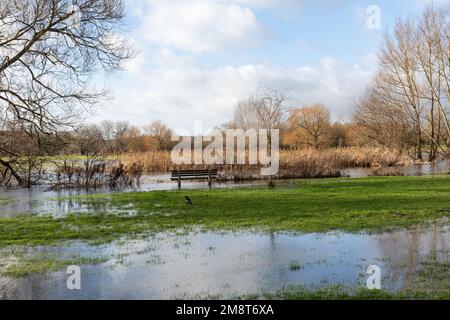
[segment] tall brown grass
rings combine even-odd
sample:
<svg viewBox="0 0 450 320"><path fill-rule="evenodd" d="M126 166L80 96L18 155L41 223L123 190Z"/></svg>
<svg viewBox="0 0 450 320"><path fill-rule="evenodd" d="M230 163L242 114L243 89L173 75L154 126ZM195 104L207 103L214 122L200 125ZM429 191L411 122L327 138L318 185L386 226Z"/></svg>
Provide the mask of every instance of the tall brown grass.
<svg viewBox="0 0 450 320"><path fill-rule="evenodd" d="M366 167L366 168L399 166L409 164L411 161L409 157L393 150L384 147L372 148L341 148L321 150L312 149L294 150L284 150L280 151L280 169L277 178L307 178L330 177L337 177L342 175L342 169L349 168ZM130 166L134 163L140 163L145 174L162 173L180 169L201 169L209 167L205 165L173 165L171 161L170 152L166 151L155 151L157 152L134 153L130 153L118 156L117 160L125 164L125 166ZM220 172L221 179L255 179L259 177L259 167L254 165L214 165Z"/></svg>
<svg viewBox="0 0 450 320"><path fill-rule="evenodd" d="M65 162L61 165L57 166L51 183L51 189L55 190L72 188L77 189L94 189L106 187L112 188L125 187L131 187L139 185L139 180L143 173L143 166L139 162L135 162L126 164L116 161L107 161L93 158L87 160L82 164L72 162L70 165Z"/></svg>

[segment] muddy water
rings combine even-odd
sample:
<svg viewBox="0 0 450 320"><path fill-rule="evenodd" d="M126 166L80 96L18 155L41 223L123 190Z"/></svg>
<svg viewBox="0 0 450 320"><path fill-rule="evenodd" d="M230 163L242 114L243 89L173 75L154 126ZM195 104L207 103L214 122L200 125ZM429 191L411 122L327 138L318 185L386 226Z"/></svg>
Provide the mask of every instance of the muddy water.
<svg viewBox="0 0 450 320"><path fill-rule="evenodd" d="M79 243L64 247L32 249L38 252L54 252L61 256L76 253L86 256L106 257L108 261L99 265L81 266L82 278L81 282L82 290L69 291L66 286L67 275L63 272L50 272L19 279L0 277L0 299L134 299L205 298L230 298L263 291L272 292L284 286L299 285L314 288L336 284L364 287L367 277L366 270L369 265L377 265L381 268L382 288L392 291L419 286L415 276L429 259L448 263L450 254L450 228L445 226L435 226L425 230L401 231L373 235L337 233L296 235L292 234L282 234L194 232L180 235L163 233L152 236L144 240L126 242L102 246L89 246ZM292 270L291 265L297 265L299 270Z"/></svg>

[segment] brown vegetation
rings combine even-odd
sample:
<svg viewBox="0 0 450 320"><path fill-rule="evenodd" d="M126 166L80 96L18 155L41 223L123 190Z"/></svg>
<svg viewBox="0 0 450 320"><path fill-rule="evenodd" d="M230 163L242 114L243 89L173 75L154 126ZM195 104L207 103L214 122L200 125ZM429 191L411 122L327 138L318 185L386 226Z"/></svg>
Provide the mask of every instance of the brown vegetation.
<svg viewBox="0 0 450 320"><path fill-rule="evenodd" d="M120 162L112 161L107 161L95 159L87 159L81 166L74 163L68 166L65 161L63 165L58 167L55 174L56 178L52 180L51 189L75 188L92 189L105 187L114 188L127 186L132 187L138 185L143 172L142 164L135 162L126 165Z"/></svg>
<svg viewBox="0 0 450 320"><path fill-rule="evenodd" d="M342 175L342 170L346 168L366 167L368 168L402 166L413 162L409 157L385 147L371 148L354 148L350 147L348 148L332 148L320 151L313 148L298 150L282 150L280 153L280 169L277 178L305 178L336 177ZM200 169L208 167L201 165L191 165L187 164L179 166L174 166L171 161L170 152L166 151L155 151L157 152L134 153L129 153L118 156L117 160L126 165L124 166L131 166L137 162L141 165L144 174L163 173L171 170L184 169ZM259 178L259 166L253 165L215 165L214 167L220 170L220 175L222 179L234 179L238 180L245 179L254 179Z"/></svg>

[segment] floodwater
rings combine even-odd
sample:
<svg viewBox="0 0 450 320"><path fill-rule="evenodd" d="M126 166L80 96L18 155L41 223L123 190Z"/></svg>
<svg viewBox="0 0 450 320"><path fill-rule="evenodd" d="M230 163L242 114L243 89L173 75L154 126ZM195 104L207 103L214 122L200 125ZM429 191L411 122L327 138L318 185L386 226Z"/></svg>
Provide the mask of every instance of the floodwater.
<svg viewBox="0 0 450 320"><path fill-rule="evenodd" d="M78 241L58 246L26 248L29 255L52 254L62 258L76 255L106 259L102 264L81 266L81 290L68 290L66 284L68 276L64 270L18 278L0 276L0 299L118 299L231 298L261 292L273 292L280 288L291 285L298 285L315 288L338 284L364 288L368 276L367 269L369 265L379 265L382 275L382 288L388 290L413 289L422 283L416 278L428 261L449 263L450 249L450 227L448 223L431 225L427 228L378 234L354 234L340 233L310 234L239 232L240 233L221 232L158 233L143 239L133 241L125 240L95 247ZM67 213L102 209L109 212L115 208L92 208L84 202L79 202L62 197L86 193L72 190L48 191L43 188L26 189L0 189L0 218L24 214L50 214L61 217ZM176 183L170 181L168 175L145 177L138 188L116 191L144 191L177 189ZM445 161L437 164L398 168L403 175L420 175L446 173L450 171L450 164ZM349 169L344 173L352 177L373 176L373 169ZM216 183L213 188L226 188L267 183L259 181L239 183ZM207 183L197 182L183 182L183 188L208 188ZM8 259L8 253L0 252L0 259ZM92 193L112 192L109 190L97 190Z"/></svg>
<svg viewBox="0 0 450 320"><path fill-rule="evenodd" d="M338 284L361 288L365 287L368 275L367 271L368 265L377 265L381 268L382 288L388 290L413 289L421 283L415 277L428 261L449 262L450 250L450 227L436 225L424 230L402 231L378 234L355 234L337 233L296 235L288 234L193 232L186 234L174 234L160 233L143 240L131 241L101 246L88 246L81 243L76 243L66 247L41 247L32 250L39 252L56 253L61 256L78 253L84 256L106 257L108 261L102 264L81 266L81 290L68 290L66 284L68 276L65 271L36 274L23 278L0 277L0 298L7 299L157 299L234 298L262 292L273 292L283 287L297 285L309 288L317 288Z"/></svg>
<svg viewBox="0 0 450 320"><path fill-rule="evenodd" d="M47 186L38 186L28 189L13 187L10 188L0 187L0 217L11 217L24 214L42 214L51 215L55 217L60 217L70 213L81 212L97 211L101 209L114 210L114 208L102 207L91 207L85 203L70 198L74 196L88 194L99 194L121 192L168 190L174 190L178 189L177 183L170 181L170 175L162 174L153 176L144 176L141 180L141 184L133 188L125 188L113 190L106 188L87 191L82 189L80 190L49 190ZM231 188L267 184L267 182L261 181L245 181L241 182L222 182L213 184L213 188ZM183 181L182 186L183 189L190 189L209 188L208 183L204 181Z"/></svg>
<svg viewBox="0 0 450 320"><path fill-rule="evenodd" d="M450 171L450 160L440 160L433 163L427 163L396 167L368 168L349 168L343 170L344 175L354 178L360 177L364 177L378 175L390 175L413 176L433 175L449 173Z"/></svg>
<svg viewBox="0 0 450 320"><path fill-rule="evenodd" d="M66 215L73 212L85 212L102 210L114 210L114 208L107 207L107 202L103 208L95 207L90 207L84 202L76 201L69 196L91 193L104 193L161 190L177 190L177 182L170 181L170 174L158 174L156 175L142 177L140 185L133 188L125 188L116 190L104 189L100 189L86 192L85 190L71 190L49 191L47 186L36 187L29 189L0 187L0 217L8 217L26 214L48 214L58 217ZM344 176L354 178L371 176L376 175L393 175L416 176L450 173L450 161L444 160L431 164L426 164L401 167L377 168L351 168L343 170ZM217 182L213 183L213 188L230 188L267 185L267 180L256 180L252 181L239 181ZM203 181L182 181L182 189L189 189L208 188L207 182ZM291 183L287 180L277 182L278 185L287 184Z"/></svg>

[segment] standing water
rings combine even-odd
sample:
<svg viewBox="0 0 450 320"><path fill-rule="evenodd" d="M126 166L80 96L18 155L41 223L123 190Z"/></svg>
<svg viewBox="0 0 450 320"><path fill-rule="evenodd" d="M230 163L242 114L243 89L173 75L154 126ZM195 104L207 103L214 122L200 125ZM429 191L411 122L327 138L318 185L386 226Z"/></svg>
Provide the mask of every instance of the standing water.
<svg viewBox="0 0 450 320"><path fill-rule="evenodd" d="M80 243L75 243L66 247L41 247L32 249L36 252L56 253L60 256L75 254L91 257L104 257L107 261L102 264L81 266L82 277L81 290L68 290L66 286L67 275L64 271L33 275L22 278L0 277L0 297L6 299L115 299L232 298L263 292L272 292L289 285L299 285L308 288L316 288L339 284L363 289L368 276L366 272L369 265L376 265L381 268L382 288L386 290L416 289L421 283L418 278L428 262L449 263L450 228L436 225L424 230L400 231L372 235L337 233L296 235L288 234L193 232L187 234L159 233L142 240L119 242L110 245L90 246Z"/></svg>

